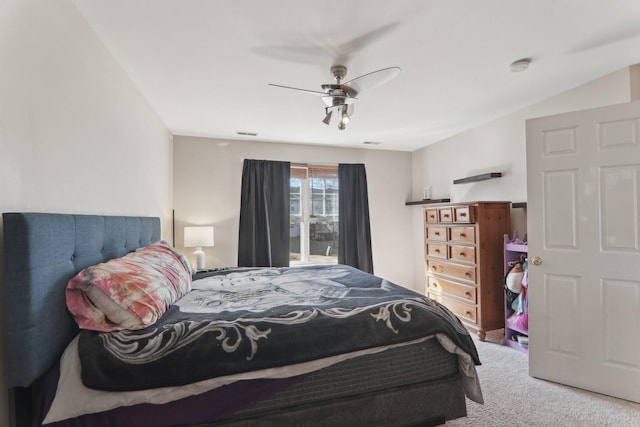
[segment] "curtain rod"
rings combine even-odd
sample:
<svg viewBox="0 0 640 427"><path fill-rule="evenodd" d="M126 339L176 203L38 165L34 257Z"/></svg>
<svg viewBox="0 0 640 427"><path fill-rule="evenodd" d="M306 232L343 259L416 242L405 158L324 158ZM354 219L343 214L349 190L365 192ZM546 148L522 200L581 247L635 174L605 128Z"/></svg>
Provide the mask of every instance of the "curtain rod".
<svg viewBox="0 0 640 427"><path fill-rule="evenodd" d="M345 162L334 162L336 163L330 162L300 162L290 161L291 165L295 167L319 166L333 167L337 166L341 163L345 163ZM346 162L348 164L362 164L367 165L365 162ZM250 160L268 160L266 159L247 159ZM241 158L240 161L242 163L244 162L245 158Z"/></svg>

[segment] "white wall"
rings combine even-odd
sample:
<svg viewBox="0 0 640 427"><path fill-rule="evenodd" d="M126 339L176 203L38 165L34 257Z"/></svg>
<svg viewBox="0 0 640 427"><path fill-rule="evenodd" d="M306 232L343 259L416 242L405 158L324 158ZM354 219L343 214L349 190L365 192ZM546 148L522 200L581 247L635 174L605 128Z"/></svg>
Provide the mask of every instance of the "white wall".
<svg viewBox="0 0 640 427"><path fill-rule="evenodd" d="M172 193L172 146L170 133L69 1L3 0L0 7L0 211L27 211L161 216L165 236L170 236ZM0 425L7 425L6 389L3 385L0 389ZM0 364L0 384L4 384L4 360ZM2 336L0 353L4 355L4 333Z"/></svg>
<svg viewBox="0 0 640 427"><path fill-rule="evenodd" d="M369 197L374 273L406 287L413 287L413 256L410 241L412 208L405 206L405 202L409 200L411 185L411 153L405 152L308 146L247 141L221 141L204 138L174 136L174 201L176 220L176 246L190 254L191 249L183 249L183 227L190 225L215 225L215 247L205 249L208 267L237 266L237 257L241 180L243 159L276 160L307 163L366 163Z"/></svg>
<svg viewBox="0 0 640 427"><path fill-rule="evenodd" d="M433 198L448 197L453 202L483 200L523 202L527 201L526 186L526 143L525 120L532 118L630 101L630 69L626 68L617 72L506 116L414 152L412 156L412 192L414 198L422 198L423 189L431 186ZM422 210L416 210L413 216L414 279L417 284L424 276L423 264L424 250L422 230ZM503 172L501 178L467 184L454 185L453 180L487 172ZM526 209L513 209L512 214L512 230L518 230L522 238L526 230Z"/></svg>

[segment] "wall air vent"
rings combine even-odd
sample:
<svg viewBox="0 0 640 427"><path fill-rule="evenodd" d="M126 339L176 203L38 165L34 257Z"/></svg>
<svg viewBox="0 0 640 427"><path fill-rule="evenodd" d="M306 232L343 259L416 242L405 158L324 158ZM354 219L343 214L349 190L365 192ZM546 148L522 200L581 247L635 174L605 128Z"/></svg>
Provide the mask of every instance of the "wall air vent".
<svg viewBox="0 0 640 427"><path fill-rule="evenodd" d="M237 135L244 136L250 136L254 137L258 135L257 133L253 132L236 131Z"/></svg>

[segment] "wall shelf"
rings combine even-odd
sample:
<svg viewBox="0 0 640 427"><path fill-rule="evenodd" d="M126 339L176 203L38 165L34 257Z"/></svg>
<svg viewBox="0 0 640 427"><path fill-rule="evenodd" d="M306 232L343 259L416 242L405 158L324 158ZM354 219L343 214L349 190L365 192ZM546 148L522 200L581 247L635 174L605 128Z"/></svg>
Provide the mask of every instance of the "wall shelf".
<svg viewBox="0 0 640 427"><path fill-rule="evenodd" d="M498 178L502 176L502 172L489 172L491 173L487 173L473 176L454 180L452 184L462 184L481 181L491 179Z"/></svg>
<svg viewBox="0 0 640 427"><path fill-rule="evenodd" d="M427 199L416 201L409 201L404 204L408 206L411 205L420 205L438 203L446 203L450 202L450 199L446 198L442 198L444 199Z"/></svg>

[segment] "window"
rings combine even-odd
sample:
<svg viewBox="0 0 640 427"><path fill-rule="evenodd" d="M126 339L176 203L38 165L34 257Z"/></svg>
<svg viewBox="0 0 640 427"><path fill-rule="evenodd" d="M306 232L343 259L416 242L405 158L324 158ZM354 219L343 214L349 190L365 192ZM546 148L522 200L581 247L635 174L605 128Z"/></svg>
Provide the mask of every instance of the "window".
<svg viewBox="0 0 640 427"><path fill-rule="evenodd" d="M338 195L339 190L337 166L300 165L292 165L290 183L290 260L292 264L301 263L337 263L338 247Z"/></svg>

